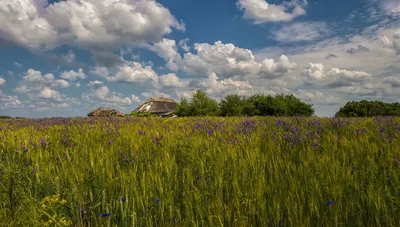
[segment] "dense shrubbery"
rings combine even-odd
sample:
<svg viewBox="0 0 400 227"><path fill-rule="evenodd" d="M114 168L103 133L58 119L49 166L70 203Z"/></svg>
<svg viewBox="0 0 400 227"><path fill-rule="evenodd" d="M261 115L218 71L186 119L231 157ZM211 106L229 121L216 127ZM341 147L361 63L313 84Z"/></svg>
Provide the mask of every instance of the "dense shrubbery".
<svg viewBox="0 0 400 227"><path fill-rule="evenodd" d="M384 116L400 116L400 103L385 103L381 101L369 101L364 100L360 101L355 101L347 102L345 106L341 108L336 114L342 117L361 117Z"/></svg>
<svg viewBox="0 0 400 227"><path fill-rule="evenodd" d="M275 115L284 116L310 116L315 112L311 104L306 104L299 99L292 95L285 95L281 94L274 97L262 95L254 95L248 98L237 95L227 95L219 104L214 100L210 98L201 90L197 90L193 95L191 100L183 99L181 101L177 106L176 114L180 116L277 116Z"/></svg>

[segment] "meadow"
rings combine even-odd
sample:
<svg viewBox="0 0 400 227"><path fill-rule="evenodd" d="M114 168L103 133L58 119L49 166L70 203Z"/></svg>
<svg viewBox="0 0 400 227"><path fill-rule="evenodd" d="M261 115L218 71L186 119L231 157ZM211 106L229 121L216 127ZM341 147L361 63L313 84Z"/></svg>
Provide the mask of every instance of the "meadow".
<svg viewBox="0 0 400 227"><path fill-rule="evenodd" d="M361 118L274 117L230 118L211 117L207 118L180 118L170 119L148 118L88 118L10 119L0 121L0 226L216 226L400 226L400 118L387 117Z"/></svg>

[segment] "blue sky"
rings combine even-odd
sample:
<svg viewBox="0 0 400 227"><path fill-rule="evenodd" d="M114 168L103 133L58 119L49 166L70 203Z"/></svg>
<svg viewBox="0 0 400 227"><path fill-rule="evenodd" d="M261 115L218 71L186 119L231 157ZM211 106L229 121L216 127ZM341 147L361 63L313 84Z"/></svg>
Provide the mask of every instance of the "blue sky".
<svg viewBox="0 0 400 227"><path fill-rule="evenodd" d="M2 0L0 4L0 98L0 115L31 117L83 116L99 106L116 108L124 112L130 112L149 97L162 95L178 100L184 97L189 98L194 90L201 89L214 99L220 99L229 94L238 94L248 96L261 93L274 95L279 93L294 94L305 102L313 104L318 116L332 116L346 101L367 99L399 103L400 91L400 0L311 1L243 0L196 1L186 0L73 0L61 1L31 0Z"/></svg>

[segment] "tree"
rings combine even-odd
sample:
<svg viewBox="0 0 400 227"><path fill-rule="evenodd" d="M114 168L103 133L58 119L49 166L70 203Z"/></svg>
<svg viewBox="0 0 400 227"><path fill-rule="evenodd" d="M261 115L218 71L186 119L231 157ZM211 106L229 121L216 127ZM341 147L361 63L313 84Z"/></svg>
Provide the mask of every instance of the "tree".
<svg viewBox="0 0 400 227"><path fill-rule="evenodd" d="M219 105L220 109L220 115L223 116L239 116L244 115L244 111L246 100L245 98L238 95L227 95L223 101L222 99Z"/></svg>
<svg viewBox="0 0 400 227"><path fill-rule="evenodd" d="M191 105L192 116L199 116L216 115L218 110L218 103L214 100L207 96L206 93L201 90L196 90L198 91L194 92L191 100L190 106Z"/></svg>
<svg viewBox="0 0 400 227"><path fill-rule="evenodd" d="M191 116L191 106L189 102L188 102L186 98L182 98L180 102L181 103L178 103L176 107L175 114L179 116Z"/></svg>
<svg viewBox="0 0 400 227"><path fill-rule="evenodd" d="M372 101L362 100L360 101L351 101L346 103L345 106L341 107L336 114L341 117L363 117L384 116L400 116L400 103L385 103L381 101Z"/></svg>
<svg viewBox="0 0 400 227"><path fill-rule="evenodd" d="M219 108L218 107L218 103L214 100L207 96L206 93L200 90L196 90L193 94L191 99L189 103L186 99L181 99L181 101L177 106L175 113L179 116L207 116L218 115Z"/></svg>

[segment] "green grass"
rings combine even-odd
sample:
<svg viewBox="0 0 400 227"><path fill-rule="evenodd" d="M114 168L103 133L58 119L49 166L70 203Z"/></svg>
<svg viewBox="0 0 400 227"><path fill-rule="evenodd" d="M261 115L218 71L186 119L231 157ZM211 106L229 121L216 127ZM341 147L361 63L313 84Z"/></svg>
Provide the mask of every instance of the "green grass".
<svg viewBox="0 0 400 227"><path fill-rule="evenodd" d="M19 120L0 120L0 180L0 226L57 226L67 226L67 221L71 221L73 226L400 226L400 118L394 118L287 118L260 117L256 118L178 118L174 119L146 118L127 118ZM112 213L107 217L101 217L106 213ZM46 144L41 145L41 137Z"/></svg>

